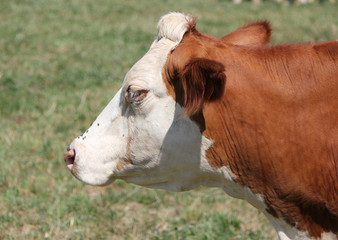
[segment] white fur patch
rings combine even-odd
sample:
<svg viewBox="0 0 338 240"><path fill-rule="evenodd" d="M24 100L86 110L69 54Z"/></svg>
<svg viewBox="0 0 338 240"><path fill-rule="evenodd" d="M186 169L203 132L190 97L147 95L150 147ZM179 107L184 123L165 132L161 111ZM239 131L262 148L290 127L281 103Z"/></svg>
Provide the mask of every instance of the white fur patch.
<svg viewBox="0 0 338 240"><path fill-rule="evenodd" d="M166 38L174 42L175 42L179 43L182 39L184 35L187 31L189 27L189 24L193 21L193 17L192 16L188 16L181 13L174 12L166 15L162 16L157 26L158 31L157 40L158 41L162 38Z"/></svg>

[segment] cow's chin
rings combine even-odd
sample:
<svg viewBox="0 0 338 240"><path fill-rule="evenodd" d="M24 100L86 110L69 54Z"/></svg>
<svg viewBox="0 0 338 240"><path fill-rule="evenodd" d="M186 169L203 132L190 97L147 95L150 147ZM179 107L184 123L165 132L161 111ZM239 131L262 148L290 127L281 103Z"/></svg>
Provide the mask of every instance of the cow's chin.
<svg viewBox="0 0 338 240"><path fill-rule="evenodd" d="M113 176L114 170L116 167L116 162L114 157L111 157L111 152L107 151L103 151L99 152L94 150L96 148L90 147L83 141L79 139L75 139L71 144L64 155L64 159L67 167L70 172L80 181L90 185L100 186L104 186L109 184L114 181ZM104 154L101 152L106 152L109 154Z"/></svg>
<svg viewBox="0 0 338 240"><path fill-rule="evenodd" d="M77 165L75 165L71 172L73 176L82 182L89 185L96 186L106 186L110 184L115 180L112 176L108 175L98 174L89 173L90 171L91 170L85 171L78 170Z"/></svg>
<svg viewBox="0 0 338 240"><path fill-rule="evenodd" d="M114 181L113 174L113 168L112 164L88 164L89 161L83 161L79 160L81 161L75 161L72 165L71 167L67 166L73 176L82 182L90 185L97 186L104 186L108 185ZM93 161L90 162L94 162L94 159Z"/></svg>

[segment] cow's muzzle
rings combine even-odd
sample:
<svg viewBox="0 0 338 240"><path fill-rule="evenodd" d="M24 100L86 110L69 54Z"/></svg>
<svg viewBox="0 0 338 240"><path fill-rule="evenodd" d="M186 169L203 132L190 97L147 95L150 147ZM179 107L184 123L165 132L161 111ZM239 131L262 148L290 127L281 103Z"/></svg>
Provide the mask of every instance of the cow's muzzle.
<svg viewBox="0 0 338 240"><path fill-rule="evenodd" d="M75 156L76 154L74 149L71 149L67 148L67 152L64 155L64 160L66 164L68 169L71 170L72 170L74 164L75 158Z"/></svg>

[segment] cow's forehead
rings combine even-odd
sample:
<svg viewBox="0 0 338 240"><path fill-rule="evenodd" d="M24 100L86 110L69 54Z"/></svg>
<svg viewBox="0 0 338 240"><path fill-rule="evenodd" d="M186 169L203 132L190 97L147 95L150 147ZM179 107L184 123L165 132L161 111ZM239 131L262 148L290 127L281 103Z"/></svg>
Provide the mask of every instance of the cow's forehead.
<svg viewBox="0 0 338 240"><path fill-rule="evenodd" d="M161 81L162 77L162 70L166 62L167 58L170 53L178 44L166 38L161 38L159 41L155 40L148 52L132 67L126 75L123 85L124 90L131 85L136 85L142 88L155 90L161 92L166 90L164 83Z"/></svg>
<svg viewBox="0 0 338 240"><path fill-rule="evenodd" d="M126 76L123 85L124 90L129 86L134 84L144 88L161 91L166 90L162 80L160 82L162 70L171 51L176 48L181 41L184 35L188 30L193 20L193 18L180 13L170 13L161 18L158 24L158 33L148 52L130 69Z"/></svg>

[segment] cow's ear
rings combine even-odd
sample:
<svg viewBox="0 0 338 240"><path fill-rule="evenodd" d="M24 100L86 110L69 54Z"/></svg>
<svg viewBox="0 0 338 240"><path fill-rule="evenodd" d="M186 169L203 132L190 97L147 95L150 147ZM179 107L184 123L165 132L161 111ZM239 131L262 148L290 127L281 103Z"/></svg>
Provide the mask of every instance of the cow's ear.
<svg viewBox="0 0 338 240"><path fill-rule="evenodd" d="M214 101L220 99L223 95L225 87L226 78L224 65L216 61L203 58L197 58L192 60L185 66L183 70L180 74L180 80L181 86L183 91L179 95L179 99L177 99L180 104L186 108L184 114L190 116L195 114L202 110L204 103Z"/></svg>
<svg viewBox="0 0 338 240"><path fill-rule="evenodd" d="M259 22L251 23L247 25L246 25L227 35L222 37L221 40L227 43L234 44L234 45L255 46L265 45L270 42L272 30L269 22L267 21L263 21Z"/></svg>

